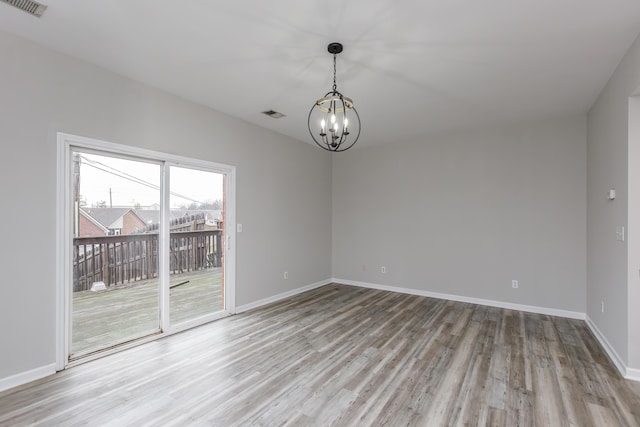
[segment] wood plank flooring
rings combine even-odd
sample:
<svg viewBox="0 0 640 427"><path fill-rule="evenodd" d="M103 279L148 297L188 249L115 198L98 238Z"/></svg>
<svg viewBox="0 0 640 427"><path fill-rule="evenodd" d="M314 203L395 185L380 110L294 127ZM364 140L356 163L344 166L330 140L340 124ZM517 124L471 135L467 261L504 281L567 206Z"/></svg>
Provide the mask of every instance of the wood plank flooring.
<svg viewBox="0 0 640 427"><path fill-rule="evenodd" d="M443 426L447 425L534 426L640 426L640 384L622 379L588 330L585 322L548 316L341 285L328 285L310 292L75 367L42 380L0 394L0 426L47 425L181 426L186 425L244 426L249 425L282 426Z"/></svg>

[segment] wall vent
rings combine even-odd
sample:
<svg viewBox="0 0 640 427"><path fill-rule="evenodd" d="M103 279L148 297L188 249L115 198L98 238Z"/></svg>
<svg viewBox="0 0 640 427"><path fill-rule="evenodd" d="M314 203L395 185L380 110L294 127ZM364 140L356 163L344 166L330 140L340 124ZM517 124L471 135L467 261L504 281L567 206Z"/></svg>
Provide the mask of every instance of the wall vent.
<svg viewBox="0 0 640 427"><path fill-rule="evenodd" d="M0 0L5 3L15 7L32 15L40 18L48 6L31 0Z"/></svg>
<svg viewBox="0 0 640 427"><path fill-rule="evenodd" d="M273 110L266 110L268 111L263 111L262 113L272 118L277 119L285 116L284 114Z"/></svg>

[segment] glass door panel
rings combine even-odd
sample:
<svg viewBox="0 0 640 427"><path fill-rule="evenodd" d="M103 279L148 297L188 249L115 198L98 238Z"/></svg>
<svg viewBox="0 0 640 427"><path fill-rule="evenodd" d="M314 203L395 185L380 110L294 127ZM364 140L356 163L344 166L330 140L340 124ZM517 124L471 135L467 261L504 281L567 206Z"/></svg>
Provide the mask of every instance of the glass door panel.
<svg viewBox="0 0 640 427"><path fill-rule="evenodd" d="M170 181L170 213L169 226L170 232L169 253L169 323L173 326L219 312L224 310L223 230L224 218L224 175L217 173L181 167L172 166L169 173Z"/></svg>
<svg viewBox="0 0 640 427"><path fill-rule="evenodd" d="M158 233L160 217L160 165L134 160L76 151L72 155L73 246L72 250L73 268L73 289L71 305L71 358L103 349L161 331L160 330L159 283Z"/></svg>

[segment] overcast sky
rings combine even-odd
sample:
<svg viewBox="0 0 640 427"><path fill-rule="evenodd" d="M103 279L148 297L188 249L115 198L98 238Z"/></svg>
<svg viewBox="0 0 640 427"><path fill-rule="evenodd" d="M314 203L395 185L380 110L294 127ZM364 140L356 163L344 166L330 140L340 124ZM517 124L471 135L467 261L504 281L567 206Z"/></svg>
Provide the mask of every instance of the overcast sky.
<svg viewBox="0 0 640 427"><path fill-rule="evenodd" d="M112 207L131 206L137 203L144 207L155 203L159 204L160 198L160 165L90 154L81 153L80 178L80 194L89 207L104 200L109 208L110 202L110 192ZM170 207L177 207L190 204L194 201L201 202L210 202L216 200L222 200L223 188L223 175L221 174L190 169L170 167L171 190Z"/></svg>

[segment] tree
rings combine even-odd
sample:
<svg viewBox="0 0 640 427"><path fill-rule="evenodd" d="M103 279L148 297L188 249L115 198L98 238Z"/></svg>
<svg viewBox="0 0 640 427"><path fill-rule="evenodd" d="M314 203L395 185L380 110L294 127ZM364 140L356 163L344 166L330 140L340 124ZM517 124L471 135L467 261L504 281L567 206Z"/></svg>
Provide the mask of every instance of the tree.
<svg viewBox="0 0 640 427"><path fill-rule="evenodd" d="M187 210L221 210L223 205L222 200L218 199L216 200L208 200L204 202L200 203L197 202L193 202L187 205L181 205L181 208Z"/></svg>
<svg viewBox="0 0 640 427"><path fill-rule="evenodd" d="M107 205L106 201L101 201L99 202L95 202L93 205L93 207L98 208L106 208L107 206Z"/></svg>

